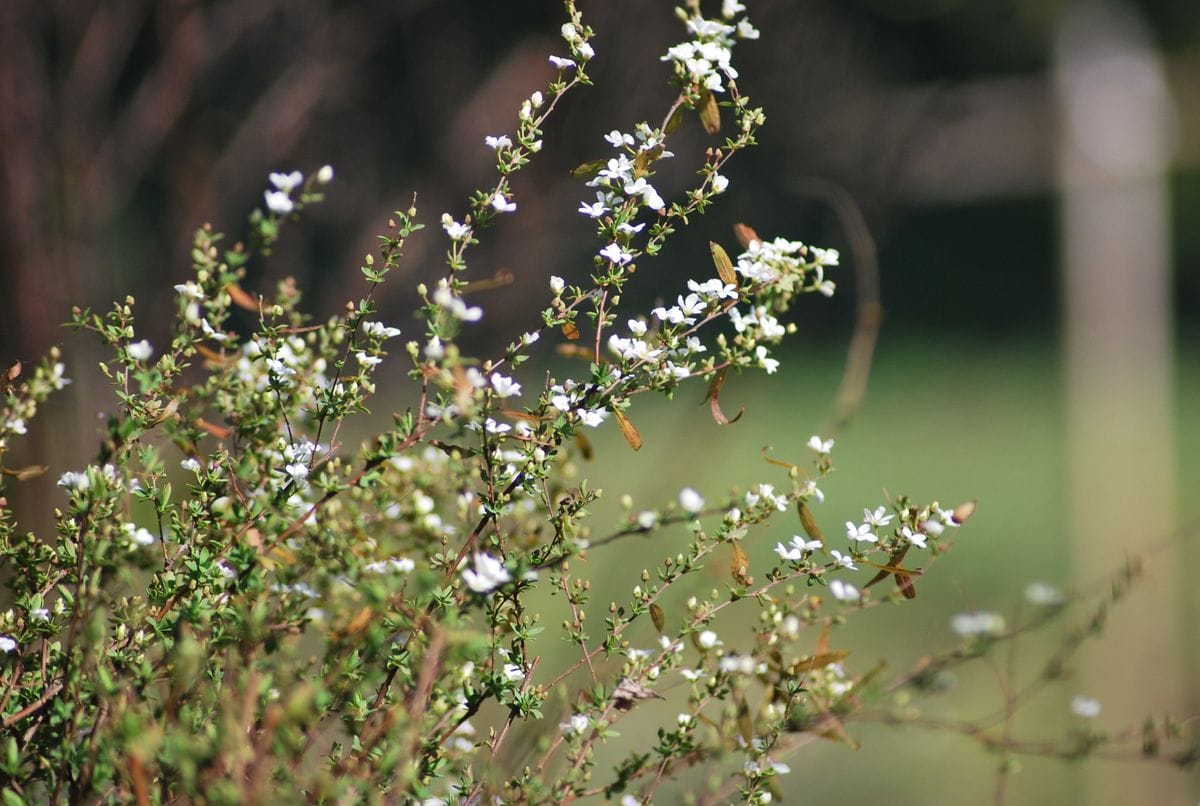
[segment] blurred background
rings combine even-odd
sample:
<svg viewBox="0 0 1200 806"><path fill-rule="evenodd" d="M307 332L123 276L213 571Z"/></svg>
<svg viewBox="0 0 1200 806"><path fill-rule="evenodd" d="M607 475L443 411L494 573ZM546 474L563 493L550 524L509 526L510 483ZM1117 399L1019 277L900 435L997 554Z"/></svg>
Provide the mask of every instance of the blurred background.
<svg viewBox="0 0 1200 806"><path fill-rule="evenodd" d="M836 438L836 473L819 516L827 532L898 492L951 504L978 497L978 515L907 607L873 611L842 637L858 673L886 655L893 673L956 641L947 626L953 612L991 608L1016 619L1026 584L1039 579L1082 595L1104 594L1106 575L1145 555L1143 580L1071 667L1074 677L1046 689L1014 727L1017 738L1048 739L1080 729L1067 704L1079 692L1102 700L1095 730L1136 729L1147 714L1199 710L1195 523L1200 472L1200 225L1200 5L1192 0L1073 2L1066 0L755 0L749 12L763 39L738 46L739 87L768 113L758 146L729 165L730 189L708 215L640 269L625 299L631 312L676 295L686 277L711 275L707 240L735 249L731 225L744 220L760 232L842 249L838 297L804 300L778 376L731 378L722 395L727 411L746 405L744 420L721 429L708 418L699 387L675 402L640 400L630 413L647 443L635 456L614 432L599 436L596 463L580 471L614 492L632 488L638 507L656 506L688 483L715 499L732 486L781 480L758 450L802 463L806 439L827 421L854 321L856 273L865 269L831 197L852 199L877 254L885 317L871 382L857 417ZM175 307L170 286L187 278L190 232L204 221L236 238L273 170L336 168L327 201L286 231L272 258L251 264L248 291L268 291L279 277L297 276L313 315L324 318L361 293L359 266L392 211L416 201L428 229L409 244L404 271L378 297L384 320L415 336L413 285L439 276L444 242L436 222L443 210L462 216L467 192L490 181L492 156L482 137L512 131L518 102L552 77L545 56L561 52L559 3L270 0L13 0L0 4L0 362L29 361L62 343L73 384L32 427L22 450L53 468L9 497L52 501L54 477L93 458L98 413L108 405L89 340L64 338L71 305L101 309L129 294L137 298L141 336L162 341ZM582 282L596 248L590 222L573 211L590 194L568 171L609 151L602 133L661 117L673 97L659 54L684 37L669 3L583 0L598 56L589 70L597 85L570 94L546 131L547 149L514 181L519 213L487 232L471 263L478 278L507 268L518 281L478 299L490 313L473 333L477 352L526 328L544 299L537 291L551 272ZM824 742L792 757L787 802L975 803L993 801L1001 756L947 733L853 724L864 751ZM1009 803L1195 802L1200 780L1167 764L1093 760L1074 764L1027 757L1006 784ZM997 708L1005 665L984 666L931 706L935 713L971 720ZM656 185L665 196L685 188L709 139L693 120L679 132ZM1089 611L1085 603L1021 646L1016 665L1029 675ZM626 551L592 556L600 603L637 583ZM750 538L763 569L789 525Z"/></svg>

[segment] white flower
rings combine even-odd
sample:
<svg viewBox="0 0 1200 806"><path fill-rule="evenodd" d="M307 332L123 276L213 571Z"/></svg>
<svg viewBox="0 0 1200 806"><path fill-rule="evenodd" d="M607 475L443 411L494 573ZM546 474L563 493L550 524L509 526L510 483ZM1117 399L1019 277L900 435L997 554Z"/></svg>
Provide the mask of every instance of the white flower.
<svg viewBox="0 0 1200 806"><path fill-rule="evenodd" d="M774 374L781 363L776 359L768 357L768 349L763 345L758 345L755 349L755 354L761 367L765 369L768 374Z"/></svg>
<svg viewBox="0 0 1200 806"><path fill-rule="evenodd" d="M809 255L816 264L820 266L839 266L840 254L837 249L827 249L811 246L809 248Z"/></svg>
<svg viewBox="0 0 1200 806"><path fill-rule="evenodd" d="M698 637L699 646L704 649L711 649L722 644L716 633L710 630L704 630Z"/></svg>
<svg viewBox="0 0 1200 806"><path fill-rule="evenodd" d="M186 299L201 301L205 299L205 295L203 289L195 282L190 281L183 284L174 285L174 290Z"/></svg>
<svg viewBox="0 0 1200 806"><path fill-rule="evenodd" d="M517 206L515 202L510 201L505 197L503 193L497 192L491 202L493 208L499 212L510 212L515 211Z"/></svg>
<svg viewBox="0 0 1200 806"><path fill-rule="evenodd" d="M1006 627L1005 619L1000 614L986 611L973 612L956 614L951 619L951 629L956 634L965 637L980 635L996 635L1002 633Z"/></svg>
<svg viewBox="0 0 1200 806"><path fill-rule="evenodd" d="M704 508L705 502L704 498L696 491L690 487L686 487L678 494L678 500L681 508L686 512L694 515L700 512Z"/></svg>
<svg viewBox="0 0 1200 806"><path fill-rule="evenodd" d="M723 0L722 7L722 16L726 19L731 19L738 14L746 11L746 6L738 0Z"/></svg>
<svg viewBox="0 0 1200 806"><path fill-rule="evenodd" d="M565 281L560 276L551 276L549 282L550 288L556 295L560 295L563 293L565 286Z"/></svg>
<svg viewBox="0 0 1200 806"><path fill-rule="evenodd" d="M829 584L830 593L837 599L844 602L849 601L858 601L861 597L859 590L852 585L839 579L832 579Z"/></svg>
<svg viewBox="0 0 1200 806"><path fill-rule="evenodd" d="M886 526L891 521L892 516L886 513L886 509L881 506L872 511L864 507L864 523L874 527Z"/></svg>
<svg viewBox="0 0 1200 806"><path fill-rule="evenodd" d="M318 171L316 177L318 183L324 185L328 184L334 179L334 170L332 166L327 164L321 167Z"/></svg>
<svg viewBox="0 0 1200 806"><path fill-rule="evenodd" d="M219 342L223 342L228 340L228 335L215 329L206 319L201 319L200 322L201 328L207 337Z"/></svg>
<svg viewBox="0 0 1200 806"><path fill-rule="evenodd" d="M560 728L564 733L573 734L582 734L589 726L589 720L587 716L583 714L573 714L567 723L560 723Z"/></svg>
<svg viewBox="0 0 1200 806"><path fill-rule="evenodd" d="M471 226L457 222L448 213L444 213L441 218L441 222L444 230L451 239L456 241L465 239L469 237L471 232Z"/></svg>
<svg viewBox="0 0 1200 806"><path fill-rule="evenodd" d="M779 541L774 550L781 559L789 561L793 561L800 560L804 554L804 550L798 547L790 548L786 547Z"/></svg>
<svg viewBox="0 0 1200 806"><path fill-rule="evenodd" d="M920 532L913 532L907 525L900 528L900 536L904 538L910 543L915 546L922 549L927 548L926 535Z"/></svg>
<svg viewBox="0 0 1200 806"><path fill-rule="evenodd" d="M14 418L8 422L7 429L12 433L18 435L23 435L27 433L26 421L22 418Z"/></svg>
<svg viewBox="0 0 1200 806"><path fill-rule="evenodd" d="M1063 604L1065 600L1063 593L1056 588L1046 583L1034 581L1025 588L1025 597L1028 602L1035 605L1051 607Z"/></svg>
<svg viewBox="0 0 1200 806"><path fill-rule="evenodd" d="M748 20L744 19L738 23L736 28L738 36L744 39L754 40L760 38L760 31L752 26Z"/></svg>
<svg viewBox="0 0 1200 806"><path fill-rule="evenodd" d="M195 457L188 457L180 461L180 467L187 471L197 473L201 471L201 464Z"/></svg>
<svg viewBox="0 0 1200 806"><path fill-rule="evenodd" d="M608 134L604 136L605 140L614 147L633 146L635 141L632 135L622 133L618 130L614 129Z"/></svg>
<svg viewBox="0 0 1200 806"><path fill-rule="evenodd" d="M723 193L728 187L729 183L729 179L723 175L716 173L712 174L711 182L712 188L715 193Z"/></svg>
<svg viewBox="0 0 1200 806"><path fill-rule="evenodd" d="M511 139L507 135L495 136L489 136L491 135L485 137L485 144L492 149L508 148L513 146Z"/></svg>
<svg viewBox="0 0 1200 806"><path fill-rule="evenodd" d="M1101 704L1097 699L1081 695L1076 695L1071 702L1071 711L1078 716L1089 719L1097 717L1101 711Z"/></svg>
<svg viewBox="0 0 1200 806"><path fill-rule="evenodd" d="M640 513L637 517L637 523L639 527L645 530L652 529L657 523L658 518L657 513L648 510Z"/></svg>
<svg viewBox="0 0 1200 806"><path fill-rule="evenodd" d="M613 242L608 245L599 251L599 255L609 261L618 265L624 265L632 261L633 255L620 247L617 243Z"/></svg>
<svg viewBox="0 0 1200 806"><path fill-rule="evenodd" d="M51 380L56 390L60 390L65 386L73 382L69 379L62 377L66 366L60 362L54 365L52 369L52 375Z"/></svg>
<svg viewBox="0 0 1200 806"><path fill-rule="evenodd" d="M851 522L845 522L847 537L851 542L859 542L874 543L878 541L876 535L872 533L870 525L865 523L857 526Z"/></svg>
<svg viewBox="0 0 1200 806"><path fill-rule="evenodd" d="M852 556L843 555L838 550L832 550L830 553L836 565L851 570L857 570L857 567L854 565Z"/></svg>
<svg viewBox="0 0 1200 806"><path fill-rule="evenodd" d="M131 549L137 546L145 546L153 544L156 541L154 535L144 527L140 528L131 523L126 523L121 525L121 532L128 540Z"/></svg>
<svg viewBox="0 0 1200 806"><path fill-rule="evenodd" d="M480 593L487 593L504 584L511 581L511 575L499 560L486 553L477 552L473 555L474 569L467 569L462 572L463 579L471 590Z"/></svg>
<svg viewBox="0 0 1200 806"><path fill-rule="evenodd" d="M511 682L517 682L525 679L525 672L520 665L509 663L503 666L502 672L505 678Z"/></svg>
<svg viewBox="0 0 1200 806"><path fill-rule="evenodd" d="M286 215L294 210L294 204L286 192L280 191L272 191L268 190L263 192L267 207L270 211L279 215Z"/></svg>
<svg viewBox="0 0 1200 806"><path fill-rule="evenodd" d="M597 193L597 201L591 205L586 202L581 202L578 211L579 212L592 218L598 218L610 211L606 204L606 200L603 194Z"/></svg>
<svg viewBox="0 0 1200 806"><path fill-rule="evenodd" d="M57 486L78 491L86 491L90 486L90 480L85 470L81 472L68 471L62 474L57 482Z"/></svg>
<svg viewBox="0 0 1200 806"><path fill-rule="evenodd" d="M375 321L370 321L363 324L363 329L365 334L381 339L386 339L395 337L401 334L400 329L383 325L383 323Z"/></svg>
<svg viewBox="0 0 1200 806"><path fill-rule="evenodd" d="M370 368L377 366L383 362L383 356L377 356L369 355L362 351L358 351L354 353L354 355L358 363L363 367Z"/></svg>
<svg viewBox="0 0 1200 806"><path fill-rule="evenodd" d="M608 411L601 409L594 409L590 410L581 408L576 412L583 424L593 428L599 427L604 422L608 415Z"/></svg>
<svg viewBox="0 0 1200 806"><path fill-rule="evenodd" d="M702 669L691 670L693 669L679 669L680 674L690 681L695 681L701 678L705 675L705 671Z"/></svg>
<svg viewBox="0 0 1200 806"><path fill-rule="evenodd" d="M580 57L583 61L587 61L595 57L595 52L590 43L584 42L579 44L577 49Z"/></svg>
<svg viewBox="0 0 1200 806"><path fill-rule="evenodd" d="M152 346L148 340L144 340L128 345L127 350L130 357L137 361L145 361L149 359L154 351Z"/></svg>
<svg viewBox="0 0 1200 806"><path fill-rule="evenodd" d="M302 174L298 171L293 171L286 174L273 172L269 174L269 180L276 189L286 195L301 184L303 180Z"/></svg>
<svg viewBox="0 0 1200 806"><path fill-rule="evenodd" d="M498 396L506 398L512 396L520 395L521 391L521 387L519 383L515 382L512 378L496 373L491 376L491 383L495 392Z"/></svg>
<svg viewBox="0 0 1200 806"><path fill-rule="evenodd" d="M551 55L549 58L549 62L558 69L567 69L576 67L576 63L570 59Z"/></svg>
<svg viewBox="0 0 1200 806"><path fill-rule="evenodd" d="M4 635L0 635L0 652L11 653L18 648L17 642L11 637Z"/></svg>
<svg viewBox="0 0 1200 806"><path fill-rule="evenodd" d="M45 622L49 620L50 616L50 612L48 608L42 607L30 609L29 614L32 619Z"/></svg>

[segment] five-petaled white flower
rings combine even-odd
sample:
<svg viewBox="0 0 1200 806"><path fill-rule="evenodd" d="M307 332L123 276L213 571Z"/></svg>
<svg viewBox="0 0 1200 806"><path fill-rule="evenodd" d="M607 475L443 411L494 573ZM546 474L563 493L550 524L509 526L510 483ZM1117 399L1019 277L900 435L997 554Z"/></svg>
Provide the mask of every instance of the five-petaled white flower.
<svg viewBox="0 0 1200 806"><path fill-rule="evenodd" d="M297 171L293 171L287 174L274 172L269 174L269 180L276 189L284 194L288 194L302 183L303 179L301 172Z"/></svg>
<svg viewBox="0 0 1200 806"><path fill-rule="evenodd" d="M1081 695L1076 695L1071 702L1071 711L1078 716L1088 719L1096 718L1101 713L1101 704L1097 699Z"/></svg>
<svg viewBox="0 0 1200 806"><path fill-rule="evenodd" d="M854 586L839 579L830 580L829 587L830 592L838 601L858 601L861 597L860 591Z"/></svg>
<svg viewBox="0 0 1200 806"><path fill-rule="evenodd" d="M877 536L872 532L870 524L865 523L856 526L853 522L845 521L847 537L851 542L860 542L873 543L877 542Z"/></svg>
<svg viewBox="0 0 1200 806"><path fill-rule="evenodd" d="M479 593L487 593L510 581L512 577L501 561L484 552L476 552L473 556L474 569L465 569L462 573L462 577L470 589Z"/></svg>
<svg viewBox="0 0 1200 806"><path fill-rule="evenodd" d="M154 351L152 346L148 340L144 340L129 344L127 350L130 357L136 361L146 361L151 357Z"/></svg>
<svg viewBox="0 0 1200 806"><path fill-rule="evenodd" d="M844 555L836 550L832 550L830 553L836 565L851 570L857 570L857 566L854 565L852 556Z"/></svg>
<svg viewBox="0 0 1200 806"><path fill-rule="evenodd" d="M515 211L517 207L516 203L507 199L503 193L497 192L492 199L491 204L494 209L499 212L510 212Z"/></svg>
<svg viewBox="0 0 1200 806"><path fill-rule="evenodd" d="M828 455L831 451L835 443L833 439L822 440L818 435L814 435L809 438L806 446L815 451L821 455Z"/></svg>
<svg viewBox="0 0 1200 806"><path fill-rule="evenodd" d="M864 508L864 523L874 527L886 526L892 519L892 515L888 514L885 508L880 506L873 511L869 509Z"/></svg>
<svg viewBox="0 0 1200 806"><path fill-rule="evenodd" d="M632 261L633 255L620 247L617 243L613 242L608 245L599 251L599 255L609 261L618 265L624 265Z"/></svg>
<svg viewBox="0 0 1200 806"><path fill-rule="evenodd" d="M512 147L512 141L507 135L495 136L490 135L485 137L485 144L489 147L493 149L508 148Z"/></svg>
<svg viewBox="0 0 1200 806"><path fill-rule="evenodd" d="M491 380L492 387L497 395L501 397L507 397L519 395L521 392L521 387L519 383L515 382L512 378L497 373L492 375Z"/></svg>
<svg viewBox="0 0 1200 806"><path fill-rule="evenodd" d="M680 491L678 498L680 506L685 512L693 515L699 513L703 508L705 504L704 498L696 491L689 486Z"/></svg>
<svg viewBox="0 0 1200 806"><path fill-rule="evenodd" d="M927 548L926 535L921 532L913 532L907 525L900 528L900 535L910 543L915 546L922 549Z"/></svg>

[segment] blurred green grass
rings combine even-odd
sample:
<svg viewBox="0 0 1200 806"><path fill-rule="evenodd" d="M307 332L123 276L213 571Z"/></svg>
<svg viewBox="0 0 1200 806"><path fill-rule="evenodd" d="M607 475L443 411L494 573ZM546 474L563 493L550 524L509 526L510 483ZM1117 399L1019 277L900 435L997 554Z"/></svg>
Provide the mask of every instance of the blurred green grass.
<svg viewBox="0 0 1200 806"><path fill-rule="evenodd" d="M952 505L977 497L976 516L956 534L956 547L920 581L917 600L864 613L833 637L836 646L853 649L849 667L860 673L887 657L889 672L898 673L926 654L955 645L947 622L953 613L976 608L997 610L1014 618L1027 584L1038 579L1069 589L1071 567L1061 370L1057 343L1046 340L1000 344L982 341L889 343L884 340L862 408L834 446L835 472L822 486L827 501L814 509L823 529L836 540L843 522L899 493ZM843 367L836 348L792 352L775 378L756 373L730 379L721 396L726 412L747 406L743 420L721 428L710 419L701 387L684 387L673 400L638 398L628 413L646 442L635 454L612 426L595 434L595 461L580 464L580 475L607 493L592 518L598 538L619 514L618 495L629 492L636 510L661 506L690 484L712 501L759 482L785 484L784 471L763 461L759 449L771 445L773 456L804 465L813 457L803 444L825 418ZM790 803L990 803L1000 760L965 737L927 730L854 724L850 730L864 745L859 753L827 741L810 744L788 760L793 772L779 780ZM641 573L687 545L685 530L675 529L598 548L574 570L594 580L590 624L596 637L609 601L626 602ZM1026 757L1008 784L1008 803L1082 803L1080 766ZM966 720L990 713L1002 704L997 668L978 662L962 672L959 688L947 697L923 699L924 714ZM1185 371L1178 385L1180 489L1194 489L1199 473L1200 422L1187 413L1200 410L1200 372ZM1070 726L1068 703L1076 691L1069 681L1048 687L1016 722L1016 734L1028 739L1061 737ZM1038 633L1020 640L1016 662L1024 680L1037 673L1067 627L1086 617L1087 609L1080 606ZM672 725L684 695L680 686L666 702L643 705L617 727L627 740L637 735L650 744L656 727ZM745 546L759 575L775 561L772 545L801 530L793 513L749 534ZM690 593L727 584L728 561L718 553L691 588L674 591L664 599L669 625ZM748 602L715 624L730 650L747 649L755 606ZM723 779L731 770L707 769L661 795L672 803L710 774ZM656 639L649 622L628 634L634 646L649 648ZM599 755L599 781L618 756L606 747ZM1167 552L1172 562L1196 554L1189 543ZM552 600L546 624L560 621ZM1182 369L1196 365L1187 353L1179 360Z"/></svg>

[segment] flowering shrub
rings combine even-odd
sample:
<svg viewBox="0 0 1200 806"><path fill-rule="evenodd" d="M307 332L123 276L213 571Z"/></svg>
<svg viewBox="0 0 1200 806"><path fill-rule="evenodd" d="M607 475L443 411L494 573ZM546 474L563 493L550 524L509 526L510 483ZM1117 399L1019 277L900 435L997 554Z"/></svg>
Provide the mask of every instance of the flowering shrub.
<svg viewBox="0 0 1200 806"><path fill-rule="evenodd" d="M25 533L0 497L0 556L13 606L0 616L0 759L6 804L35 799L105 800L535 802L597 796L649 803L663 783L698 764L729 760L727 797L766 803L774 795L795 735L814 734L849 742L845 727L875 673L852 670L829 633L855 611L916 596L915 580L972 509L898 499L845 522L845 539L826 539L817 519L835 440L812 436L810 462L773 461L777 478L722 495L694 477L670 500L596 530L587 510L602 494L565 471L581 433L614 426L636 451L642 440L630 414L635 396L702 380L714 418L727 425L718 396L728 374L779 368L773 349L794 329L785 316L800 295L833 295L839 253L738 227L739 255L712 243L713 271L667 293L676 301L641 312L620 311L621 295L637 268L727 189L727 160L751 144L765 117L736 86L735 45L760 35L732 0L711 20L692 2L679 12L688 39L662 56L679 91L659 123L638 122L605 135L609 155L577 170L588 190L577 211L595 221L597 242L590 284L575 287L551 275L540 321L488 356L466 356L458 337L486 314L466 299L469 250L496 217L520 212L510 178L542 149L544 127L563 95L589 83L593 32L567 0L563 54L549 57L554 78L520 104L514 132L485 138L496 158L497 180L472 196L466 213L440 215L447 269L420 287L422 331L408 341L377 312L373 292L401 262L405 242L422 228L415 207L397 213L362 268L365 293L329 321L312 322L289 279L265 298L240 287L249 257L268 254L280 231L321 199L334 170L272 174L246 243L226 248L207 226L194 235L192 277L177 286L178 310L169 342L158 346L137 331L132 298L101 314L76 310L73 325L102 339L114 356L100 365L118 400L95 464L62 473L54 537ZM588 549L671 528L686 530L689 544L647 568L625 601L595 610L586 573ZM16 365L6 375L0 423L0 461L48 396L68 383L60 354L55 350L29 374ZM405 363L416 401L357 451L339 439L344 421L366 413L383 364ZM690 112L710 135L732 132L703 154L694 188L675 193L654 186L655 168ZM651 737L624 736L616 766L600 767L596 756L630 710L660 694L669 680L678 712ZM1008 633L995 614L973 613L954 620L968 647L938 661L945 666ZM571 375L535 377L521 366L549 342L582 361ZM758 610L752 635L721 634L717 618L729 609ZM729 564L727 587L700 593L695 574L712 561ZM748 535L787 532L770 551L746 550ZM230 330L234 307L258 319L251 333ZM662 605L671 589L695 592L679 612ZM575 654L566 661L543 634L558 633ZM1075 712L1094 716L1100 704L1081 698ZM921 685L937 667L900 681ZM39 471L4 469L18 481Z"/></svg>

